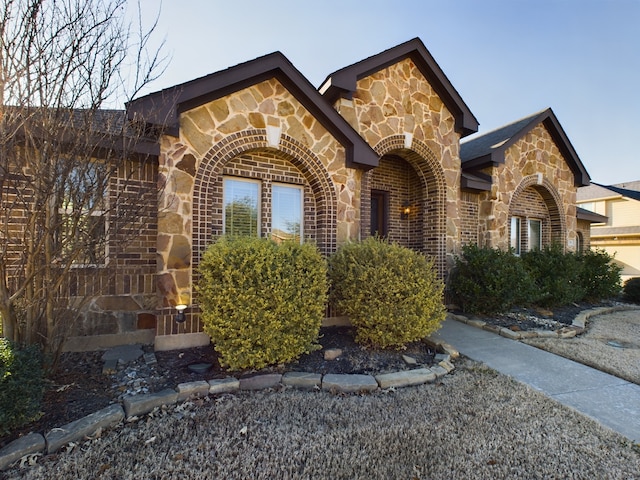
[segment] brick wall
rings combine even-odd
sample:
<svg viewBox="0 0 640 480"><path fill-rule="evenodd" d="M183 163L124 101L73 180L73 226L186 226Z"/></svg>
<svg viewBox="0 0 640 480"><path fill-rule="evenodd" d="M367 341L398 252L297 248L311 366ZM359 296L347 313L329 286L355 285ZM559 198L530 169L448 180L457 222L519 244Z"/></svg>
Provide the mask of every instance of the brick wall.
<svg viewBox="0 0 640 480"><path fill-rule="evenodd" d="M479 237L478 233L479 229L479 195L471 192L461 192L460 209L460 235L461 245L474 244L479 244Z"/></svg>

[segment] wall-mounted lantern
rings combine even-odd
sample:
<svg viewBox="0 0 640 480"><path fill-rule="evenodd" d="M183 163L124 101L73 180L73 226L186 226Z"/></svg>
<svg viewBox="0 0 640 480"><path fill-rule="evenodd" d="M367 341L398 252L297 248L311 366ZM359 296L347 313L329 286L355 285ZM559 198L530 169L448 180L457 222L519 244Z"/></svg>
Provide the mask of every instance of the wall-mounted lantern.
<svg viewBox="0 0 640 480"><path fill-rule="evenodd" d="M183 304L179 304L175 306L175 308L177 312L174 318L175 322L180 323L181 323L185 322L186 318L185 311L187 307L187 305Z"/></svg>
<svg viewBox="0 0 640 480"><path fill-rule="evenodd" d="M402 220L406 220L408 219L411 212L411 206L408 202L404 201L402 205L401 210L401 218Z"/></svg>

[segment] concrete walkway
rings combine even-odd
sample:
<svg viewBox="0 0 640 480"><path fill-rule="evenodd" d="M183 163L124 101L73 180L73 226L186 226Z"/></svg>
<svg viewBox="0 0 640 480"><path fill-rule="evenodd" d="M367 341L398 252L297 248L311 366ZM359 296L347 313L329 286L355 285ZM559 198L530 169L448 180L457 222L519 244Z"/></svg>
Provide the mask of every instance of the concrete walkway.
<svg viewBox="0 0 640 480"><path fill-rule="evenodd" d="M448 318L434 337L438 338L451 345L463 355L480 362L501 373L505 374L590 417L637 443L640 443L640 386L556 355L536 348Z"/></svg>

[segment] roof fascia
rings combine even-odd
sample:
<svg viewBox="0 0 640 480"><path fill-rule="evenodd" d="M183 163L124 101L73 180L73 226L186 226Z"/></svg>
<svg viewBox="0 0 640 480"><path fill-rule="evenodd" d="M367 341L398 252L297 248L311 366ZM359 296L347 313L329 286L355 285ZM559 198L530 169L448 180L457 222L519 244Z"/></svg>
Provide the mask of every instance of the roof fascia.
<svg viewBox="0 0 640 480"><path fill-rule="evenodd" d="M327 77L321 86L319 90L332 105L339 97L351 99L357 87L357 81L374 73L397 63L406 58L411 58L445 104L455 117L455 129L463 137L477 132L479 123L462 98L419 38L415 38L397 46L337 71Z"/></svg>
<svg viewBox="0 0 640 480"><path fill-rule="evenodd" d="M333 109L311 84L289 61L281 52L273 53L210 75L148 95L127 104L127 111L129 118L143 118L146 122L161 126L170 134L178 135L180 113L216 99L223 97L271 78L275 78L345 147L347 166L368 170L377 166L379 159L375 152L337 111Z"/></svg>
<svg viewBox="0 0 640 480"><path fill-rule="evenodd" d="M561 125L552 110L548 109L548 113L543 122L549 131L557 146L567 161L570 168L574 174L574 184L576 187L587 186L590 184L590 177L578 155Z"/></svg>
<svg viewBox="0 0 640 480"><path fill-rule="evenodd" d="M608 217L579 207L577 207L576 212L576 216L578 220L583 220L587 221L591 223L605 223L608 221Z"/></svg>

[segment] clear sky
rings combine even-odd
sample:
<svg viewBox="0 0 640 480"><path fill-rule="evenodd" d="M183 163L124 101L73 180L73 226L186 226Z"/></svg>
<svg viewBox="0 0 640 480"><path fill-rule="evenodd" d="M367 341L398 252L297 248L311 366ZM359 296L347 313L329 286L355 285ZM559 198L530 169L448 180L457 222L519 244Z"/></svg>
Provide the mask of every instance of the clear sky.
<svg viewBox="0 0 640 480"><path fill-rule="evenodd" d="M157 34L165 39L164 52L171 57L166 72L143 93L148 93L212 73L275 51L281 51L316 87L332 72L415 37L420 38L479 121L479 132L485 132L548 107L552 108L593 180L598 183L611 184L640 179L640 92L640 0L274 0L163 0ZM159 1L142 0L145 18L157 11Z"/></svg>

